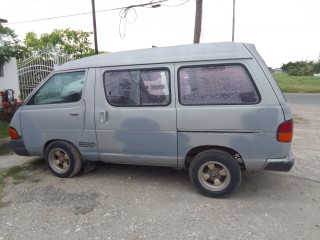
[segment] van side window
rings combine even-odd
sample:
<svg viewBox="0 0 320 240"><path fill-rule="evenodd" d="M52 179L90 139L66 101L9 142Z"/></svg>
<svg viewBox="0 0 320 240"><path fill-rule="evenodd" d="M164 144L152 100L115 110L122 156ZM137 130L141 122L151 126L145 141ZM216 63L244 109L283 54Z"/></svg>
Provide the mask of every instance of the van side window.
<svg viewBox="0 0 320 240"><path fill-rule="evenodd" d="M183 67L179 69L179 100L182 105L202 105L215 104L219 105L226 104L256 104L260 102L260 98L256 88L253 83L251 77L243 65L215 65L209 66Z"/></svg>
<svg viewBox="0 0 320 240"><path fill-rule="evenodd" d="M77 72L73 72L59 73L52 76L36 93L30 100L27 104L31 105L54 104L76 102L81 99L83 84L84 86L85 75L85 71L79 71Z"/></svg>
<svg viewBox="0 0 320 240"><path fill-rule="evenodd" d="M169 73L168 69L155 69L147 70L130 70L112 71L108 71L104 73L104 84L106 96L108 101L111 105L118 106L164 106L170 103L169 85L170 87Z"/></svg>

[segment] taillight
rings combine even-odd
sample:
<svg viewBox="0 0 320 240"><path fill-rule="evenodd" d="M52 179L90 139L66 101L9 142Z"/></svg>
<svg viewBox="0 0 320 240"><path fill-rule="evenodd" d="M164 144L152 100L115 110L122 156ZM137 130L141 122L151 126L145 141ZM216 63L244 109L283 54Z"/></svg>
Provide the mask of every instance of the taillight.
<svg viewBox="0 0 320 240"><path fill-rule="evenodd" d="M289 120L280 124L277 130L277 140L280 142L291 142L293 138L293 120Z"/></svg>
<svg viewBox="0 0 320 240"><path fill-rule="evenodd" d="M19 135L17 131L12 127L10 127L9 130L9 135L11 139L19 139Z"/></svg>

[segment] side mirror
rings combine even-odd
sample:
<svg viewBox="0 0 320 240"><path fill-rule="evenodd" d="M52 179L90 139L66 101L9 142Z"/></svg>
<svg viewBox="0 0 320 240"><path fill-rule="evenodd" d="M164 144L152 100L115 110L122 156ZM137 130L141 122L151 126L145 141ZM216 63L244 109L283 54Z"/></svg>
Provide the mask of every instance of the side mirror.
<svg viewBox="0 0 320 240"><path fill-rule="evenodd" d="M4 100L8 102L12 102L14 99L14 91L11 89L7 89L6 91L5 89Z"/></svg>

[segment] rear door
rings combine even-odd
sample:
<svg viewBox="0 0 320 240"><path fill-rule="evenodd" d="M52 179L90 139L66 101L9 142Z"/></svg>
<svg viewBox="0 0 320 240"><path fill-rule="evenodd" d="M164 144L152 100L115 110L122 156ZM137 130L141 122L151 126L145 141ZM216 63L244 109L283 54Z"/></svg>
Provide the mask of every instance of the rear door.
<svg viewBox="0 0 320 240"><path fill-rule="evenodd" d="M184 64L177 64L178 82L179 95L177 105L177 117L179 160L179 165L183 165L185 156L190 149L199 146L214 146L232 149L236 151L246 160L247 168L258 169L262 167L266 158L274 153L277 148L276 134L279 118L283 118L282 110L275 96L270 95L270 89L265 78L259 70L259 66L251 59L246 59L235 62L229 61L199 62ZM261 158L261 162L256 160Z"/></svg>
<svg viewBox="0 0 320 240"><path fill-rule="evenodd" d="M120 163L173 166L177 165L177 147L176 116L175 103L173 65L154 65L150 66L120 67L115 68L109 67L99 69L97 75L99 78L96 85L95 103L96 107L95 114L97 141L102 161Z"/></svg>

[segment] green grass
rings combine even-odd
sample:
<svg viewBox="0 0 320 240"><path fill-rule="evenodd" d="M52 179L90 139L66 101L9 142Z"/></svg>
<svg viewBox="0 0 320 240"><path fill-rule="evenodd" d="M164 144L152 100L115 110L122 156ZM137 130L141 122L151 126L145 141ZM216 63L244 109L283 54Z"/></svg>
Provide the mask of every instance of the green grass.
<svg viewBox="0 0 320 240"><path fill-rule="evenodd" d="M4 182L4 179L10 176L11 177L12 177L15 183L19 183L21 179L22 180L23 180L27 177L25 175L21 175L21 173L24 168L24 166L21 166L17 165L19 166L14 166L4 170L0 172L0 184ZM2 181L1 179L2 177Z"/></svg>
<svg viewBox="0 0 320 240"><path fill-rule="evenodd" d="M19 183L25 180L26 179L26 175L21 174L24 168L23 166L16 166L6 169L0 170L0 208L6 207L6 206L10 205L10 202L6 202L2 201L3 194L3 190L5 186L6 182L6 179L11 176L14 182L15 183Z"/></svg>
<svg viewBox="0 0 320 240"><path fill-rule="evenodd" d="M283 92L292 93L320 93L320 77L306 76L289 76L286 74L274 74L274 76Z"/></svg>
<svg viewBox="0 0 320 240"><path fill-rule="evenodd" d="M0 139L6 138L9 137L8 134L9 127L9 123L7 121L1 120L0 121Z"/></svg>
<svg viewBox="0 0 320 240"><path fill-rule="evenodd" d="M5 187L7 180L10 179L13 184L18 184L24 182L28 180L33 183L36 183L41 181L38 174L34 174L34 171L42 169L44 165L44 162L42 158L38 158L21 165L15 166L8 168L4 169L0 169L0 208L6 207L6 206L10 205L10 202L3 202L2 199L4 195L3 191Z"/></svg>

